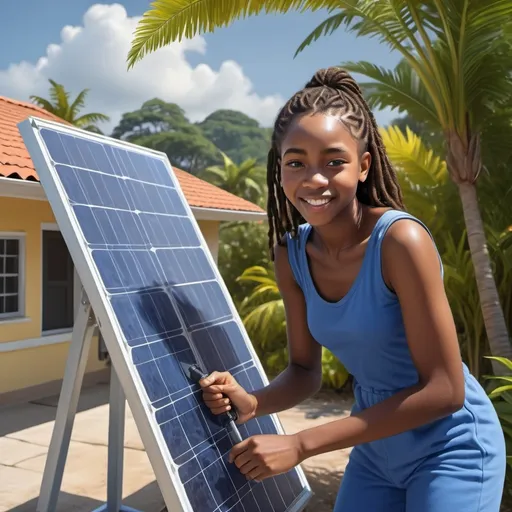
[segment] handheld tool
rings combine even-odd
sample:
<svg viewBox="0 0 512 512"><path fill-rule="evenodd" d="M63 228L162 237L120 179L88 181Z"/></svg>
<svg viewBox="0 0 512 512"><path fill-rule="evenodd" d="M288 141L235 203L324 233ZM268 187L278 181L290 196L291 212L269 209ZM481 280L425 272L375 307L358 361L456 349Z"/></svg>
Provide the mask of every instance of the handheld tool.
<svg viewBox="0 0 512 512"><path fill-rule="evenodd" d="M219 418L228 432L233 444L238 444L243 440L235 422L238 416L232 405L232 409L223 414ZM191 364L181 363L186 375L193 381L197 383L202 379L208 376L208 373L204 372L198 364Z"/></svg>

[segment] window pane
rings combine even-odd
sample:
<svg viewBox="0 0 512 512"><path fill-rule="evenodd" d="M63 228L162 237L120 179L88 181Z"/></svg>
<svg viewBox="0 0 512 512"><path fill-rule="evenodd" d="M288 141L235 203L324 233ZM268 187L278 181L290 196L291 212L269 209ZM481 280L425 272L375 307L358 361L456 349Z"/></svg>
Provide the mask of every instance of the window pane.
<svg viewBox="0 0 512 512"><path fill-rule="evenodd" d="M70 266L72 263L66 245L61 235L57 237L52 237L51 241L48 239L47 246L47 280L56 282L65 281L68 279Z"/></svg>
<svg viewBox="0 0 512 512"><path fill-rule="evenodd" d="M6 254L9 255L17 256L19 253L19 240L15 240L13 239L9 240L6 240Z"/></svg>
<svg viewBox="0 0 512 512"><path fill-rule="evenodd" d="M20 312L22 306L20 303L20 276L19 274L20 270L19 265L21 244L19 239L4 238L0 240L0 315L12 315Z"/></svg>
<svg viewBox="0 0 512 512"><path fill-rule="evenodd" d="M74 317L73 292L74 267L66 245L60 232L52 231L43 231L43 331L68 328L72 328Z"/></svg>
<svg viewBox="0 0 512 512"><path fill-rule="evenodd" d="M8 274L16 274L19 272L18 265L18 257L16 256L10 256L5 258L5 273Z"/></svg>
<svg viewBox="0 0 512 512"><path fill-rule="evenodd" d="M18 312L19 309L18 304L18 296L16 295L12 295L14 296L9 296L5 297L5 313L14 313Z"/></svg>
<svg viewBox="0 0 512 512"><path fill-rule="evenodd" d="M8 293L18 293L18 277L6 277L5 280L5 292Z"/></svg>

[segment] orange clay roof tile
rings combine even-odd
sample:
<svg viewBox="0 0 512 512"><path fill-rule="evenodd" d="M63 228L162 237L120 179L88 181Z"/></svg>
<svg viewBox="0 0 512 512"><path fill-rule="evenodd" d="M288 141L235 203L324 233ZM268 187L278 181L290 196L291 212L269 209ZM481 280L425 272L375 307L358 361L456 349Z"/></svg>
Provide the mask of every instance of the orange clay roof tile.
<svg viewBox="0 0 512 512"><path fill-rule="evenodd" d="M33 116L58 122L68 124L56 116L35 105L0 96L0 176L31 181L38 181L38 177L32 161L19 132L17 125L28 117ZM185 196L190 206L215 209L263 213L261 208L250 202L225 191L180 169L173 167Z"/></svg>

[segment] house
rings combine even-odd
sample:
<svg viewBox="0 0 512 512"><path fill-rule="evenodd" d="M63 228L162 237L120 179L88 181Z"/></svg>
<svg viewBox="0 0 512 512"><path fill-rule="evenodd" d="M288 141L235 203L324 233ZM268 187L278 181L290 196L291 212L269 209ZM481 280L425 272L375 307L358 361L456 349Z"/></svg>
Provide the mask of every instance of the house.
<svg viewBox="0 0 512 512"><path fill-rule="evenodd" d="M59 118L31 104L0 97L0 404L33 400L59 392L64 371L74 319L81 296L81 284L31 160L17 127L18 123L31 116L62 122ZM259 207L180 170L175 169L178 180L212 254L215 260L218 252L219 226L222 221L261 221L266 214ZM89 357L83 385L90 385L108 378L108 369L98 354L98 340L95 339Z"/></svg>

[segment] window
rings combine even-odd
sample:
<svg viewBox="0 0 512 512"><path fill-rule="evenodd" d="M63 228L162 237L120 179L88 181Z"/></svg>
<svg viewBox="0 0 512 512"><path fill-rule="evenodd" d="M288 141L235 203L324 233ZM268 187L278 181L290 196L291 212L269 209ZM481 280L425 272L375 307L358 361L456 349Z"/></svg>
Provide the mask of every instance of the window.
<svg viewBox="0 0 512 512"><path fill-rule="evenodd" d="M23 315L23 284L22 275L23 267L22 263L23 251L23 238L19 236L8 236L0 233L0 320L6 318L14 317Z"/></svg>
<svg viewBox="0 0 512 512"><path fill-rule="evenodd" d="M43 266L42 271L43 275L42 284L43 289L42 304L42 331L68 330L73 327L74 319L74 266L70 255L61 233L57 231L51 231L43 230L42 249L43 253L42 262Z"/></svg>

